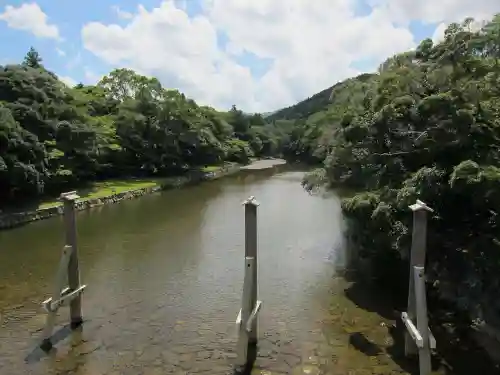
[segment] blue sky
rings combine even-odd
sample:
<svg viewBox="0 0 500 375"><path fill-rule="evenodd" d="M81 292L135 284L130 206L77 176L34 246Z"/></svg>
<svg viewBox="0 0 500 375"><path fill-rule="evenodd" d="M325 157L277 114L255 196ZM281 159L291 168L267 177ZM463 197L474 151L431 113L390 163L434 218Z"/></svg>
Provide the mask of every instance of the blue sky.
<svg viewBox="0 0 500 375"><path fill-rule="evenodd" d="M208 20L217 37L217 47L224 55L224 61L217 57L211 57L209 62L198 60L196 64L214 76L205 82L200 78L183 79L178 77L189 75L189 71L176 77L176 68L172 63L175 50L171 50L176 42L167 40L171 36L156 34L144 34L144 40L156 38L156 47L163 37L170 55L162 57L166 59L165 70L150 67L137 57L149 53L138 44L133 51L126 51L126 46L119 47L123 56L123 65L138 69L146 74L158 74L166 86L177 84L196 100L217 106L228 106L232 96L241 104L261 109L273 110L272 106L283 105L314 93L355 72L371 71L381 62L383 53L393 53L433 35L439 22L409 18L403 28L395 29L401 36L392 42L389 38L396 37L391 28L398 25L398 20L390 20L389 11L387 16L377 16L384 22L379 31L377 21L373 21L372 31L381 33L382 29L387 30L387 42L382 34L367 47L371 52L363 55L362 51L353 53L349 45L344 45L337 34L354 23L347 23L337 29L329 27L325 21L325 39L333 35L340 49L332 48L331 44L316 37L311 48L311 55L331 47L334 54L342 48L341 68L337 68L333 59L327 63L318 58L323 72L321 76L313 76L310 71L294 65L294 61L302 61L299 42L296 49L290 40L290 53L284 51L273 53L271 41L277 50L287 42L280 33L277 26L259 23L246 17L263 11L263 7L251 9L254 5L245 0L222 0L213 0L215 5L205 4L205 8L200 0L178 0L168 9L164 9L164 22L158 17L149 19L158 30L180 14L171 12L175 5L189 17L189 22L199 19ZM60 39L36 36L36 31L29 30L30 25L10 24L5 12L0 18L0 64L20 62L31 45L40 52L46 67L61 76L79 82L91 83L122 63L114 61L99 48L112 50L115 36L109 26L115 24L125 31L138 12L138 4L142 5L147 12L151 12L163 3L159 0L125 0L121 1L99 0L72 1L64 0L40 0L27 2L22 0L0 0L0 15L10 6L18 8L25 4L37 4L47 18L46 22L58 28ZM358 26L364 29L373 12L367 1L351 1L352 17L359 20L364 17L367 21ZM89 22L100 22L103 26L103 32L89 32L84 44L82 30ZM203 38L208 29L192 26L190 30L206 30L184 40ZM278 68L285 65L290 72L271 75L272 67ZM217 78L224 82L224 92L214 93L214 85L218 87ZM302 0L275 0L281 7L293 1L298 4ZM238 53L227 53L230 44L242 48ZM120 11L131 13L129 18L120 17L115 8L119 5ZM305 35L302 44L303 55L309 54ZM285 24L289 25L278 9L274 14ZM318 3L333 4L321 0L308 0L304 4ZM237 79L234 74L241 74L238 83L232 82L228 74ZM249 29L261 39L252 40L248 34ZM238 29L238 24L248 22L245 30ZM291 29L291 33L299 38L303 34ZM304 21L304 35L308 32L308 24ZM226 73L218 70L220 66L227 66ZM242 89L254 90L250 93L241 93ZM407 30L412 33L413 40L406 35ZM356 31L353 26L349 35L355 35ZM340 15L333 22L342 22ZM322 30L318 28L316 35L322 35ZM311 28L319 23L311 21ZM122 38L133 38L134 33ZM373 34L368 30L367 39ZM379 6L384 0L376 0ZM311 11L311 17L319 16ZM102 34L102 41L97 39ZM372 48L377 43L381 46Z"/></svg>
<svg viewBox="0 0 500 375"><path fill-rule="evenodd" d="M35 47L41 55L47 67L61 75L73 77L76 81L86 81L85 68L96 74L106 74L111 67L83 48L81 37L81 29L87 22L96 21L111 24L125 25L127 21L119 17L113 7L119 6L120 10L127 12L136 12L139 2L131 0L116 1L104 0L87 0L83 1L65 0L37 0L36 2L49 18L49 22L57 25L64 40L56 41L51 39L39 38L28 32L9 28L5 22L0 22L0 64L21 61L31 46ZM187 1L187 13L193 16L201 12L201 0ZM18 7L25 3L33 3L32 1L14 0L0 0L0 12L8 5ZM160 4L162 0L141 0L140 3L147 9L152 9ZM248 57L241 60L242 62L246 60L259 71L261 62ZM225 36L221 35L221 44ZM57 51L64 51L64 56Z"/></svg>

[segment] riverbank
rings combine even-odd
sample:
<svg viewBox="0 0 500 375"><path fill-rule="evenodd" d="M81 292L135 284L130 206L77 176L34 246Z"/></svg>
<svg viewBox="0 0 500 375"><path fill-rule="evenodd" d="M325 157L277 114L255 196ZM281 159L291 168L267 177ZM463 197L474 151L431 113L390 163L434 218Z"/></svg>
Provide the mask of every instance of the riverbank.
<svg viewBox="0 0 500 375"><path fill-rule="evenodd" d="M382 285L370 277L365 267L353 267L343 274L345 286L343 295L355 306L339 305L337 301L339 293L332 293L330 312L331 324L328 333L336 338L348 334L349 345L367 356L358 360L359 364L365 363L373 365L371 374L418 374L418 357L406 357L404 350L404 334L407 330L400 317L402 311L406 311L407 301L406 292L401 289ZM498 374L500 369L499 365L488 350L474 336L478 333L468 325L468 319L457 312L454 306L439 300L432 289L428 291L429 325L437 341L437 347L432 356L433 375L468 375L475 372L485 374ZM389 359L397 364L403 372L393 372L387 367Z"/></svg>
<svg viewBox="0 0 500 375"><path fill-rule="evenodd" d="M265 160L257 160L247 166L234 163L228 163L221 167L208 167L204 169L192 171L183 176L158 179L146 180L132 179L124 181L112 181L101 183L97 191L83 193L76 191L83 197L76 202L76 210L84 210L100 206L107 204L111 204L133 199L160 191L196 184L206 181L218 179L238 172L249 167L253 170L272 168L287 163L281 159L267 159ZM62 203L57 200L49 200L40 204L36 208L13 212L0 213L0 230L10 229L22 225L39 220L47 219L56 216L61 215L63 211Z"/></svg>

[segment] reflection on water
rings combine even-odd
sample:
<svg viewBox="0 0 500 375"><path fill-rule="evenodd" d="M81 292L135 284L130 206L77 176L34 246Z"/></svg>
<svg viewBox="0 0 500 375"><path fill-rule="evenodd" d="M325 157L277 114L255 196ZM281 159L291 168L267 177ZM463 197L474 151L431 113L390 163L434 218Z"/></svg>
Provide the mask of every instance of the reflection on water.
<svg viewBox="0 0 500 375"><path fill-rule="evenodd" d="M78 222L82 280L88 287L83 297L84 327L58 343L55 351L36 360L33 349L44 321L39 305L49 291L62 246L62 219L56 218L38 222L0 234L0 309L2 316L0 331L0 366L5 373L60 374L66 373L91 374L179 374L190 373L225 374L230 368L236 342L234 322L240 304L243 275L244 233L242 201L250 195L255 195L261 204L258 210L260 300L265 301L260 317L261 341L256 371L272 371L276 373L318 373L344 374L351 369L362 371L374 367L369 355L356 350L346 329L346 321L353 320L353 325L385 332L380 326L381 319L378 315L368 316L344 296L346 281L336 276L335 269L345 264L342 217L338 197L309 196L301 187L302 172L280 172L269 170L242 174L194 187L163 192L138 199L78 213ZM385 371L400 371L388 358L380 367ZM58 314L61 327L67 320L67 310Z"/></svg>

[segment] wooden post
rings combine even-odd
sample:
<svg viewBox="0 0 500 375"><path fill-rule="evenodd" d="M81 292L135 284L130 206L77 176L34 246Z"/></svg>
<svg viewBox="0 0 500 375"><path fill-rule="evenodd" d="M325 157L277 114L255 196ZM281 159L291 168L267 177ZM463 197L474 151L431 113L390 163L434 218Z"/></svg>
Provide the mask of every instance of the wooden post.
<svg viewBox="0 0 500 375"><path fill-rule="evenodd" d="M250 293L250 303L252 307L257 306L258 294L258 281L257 266L258 262L257 249L257 208L259 204L253 196L244 202L245 208L245 258L249 257L254 258L254 264L251 283L252 287ZM258 323L257 319L254 319L249 338L251 344L257 344L258 327Z"/></svg>
<svg viewBox="0 0 500 375"><path fill-rule="evenodd" d="M417 200L415 204L409 207L413 212L413 224L412 241L410 259L410 267L408 301L408 307L407 312L402 312L402 319L407 329L405 333L405 354L408 356L416 354L418 351L420 366L420 375L426 375L430 374L431 368L431 356L430 349L435 347L435 340L428 326L426 293L424 268L425 266L427 227L427 213L434 211L421 201ZM418 322L415 327L414 321Z"/></svg>
<svg viewBox="0 0 500 375"><path fill-rule="evenodd" d="M250 360L249 355L249 346L256 346L258 339L258 314L263 303L258 300L257 265L257 208L259 204L253 196L242 203L245 207L245 273L243 287L242 306L238 315L236 322L239 331L238 335L237 362L237 366L247 366Z"/></svg>
<svg viewBox="0 0 500 375"><path fill-rule="evenodd" d="M429 334L427 311L426 291L424 273L424 267L416 266L414 267L413 278L415 283L416 307L417 329L422 338L422 347L419 348L419 359L420 375L429 375L431 372L431 356Z"/></svg>
<svg viewBox="0 0 500 375"><path fill-rule="evenodd" d="M76 192L61 194L61 199L64 203L65 239L66 244L63 250L54 285L52 296L43 302L42 305L48 314L45 326L42 333L42 342L40 346L43 350L50 350L52 347L51 337L55 324L56 315L59 308L69 303L70 307L70 324L73 329L81 325L82 321L81 304L81 294L87 285L80 285L76 232L75 209L75 200L79 198ZM67 277L68 283L68 287L64 289L64 284Z"/></svg>
<svg viewBox="0 0 500 375"><path fill-rule="evenodd" d="M245 267L243 289L242 304L240 313L237 319L237 323L239 326L237 350L237 366L246 366L248 355L248 348L250 341L250 333L246 329L246 324L250 316L252 308L251 301L251 296L253 287L252 282L253 274L253 270L255 267L255 259L251 257L245 257Z"/></svg>
<svg viewBox="0 0 500 375"><path fill-rule="evenodd" d="M65 238L66 244L72 247L73 250L68 265L68 286L71 291L78 289L80 285L80 279L78 257L77 236L76 221L75 202L79 197L75 192L71 192L60 195L65 205L64 206ZM82 324L81 294L78 294L70 303L70 320L71 328L75 328Z"/></svg>
<svg viewBox="0 0 500 375"><path fill-rule="evenodd" d="M409 319L413 321L416 319L416 311L415 288L413 273L413 267L418 266L425 267L426 246L427 216L427 212L433 212L433 210L424 203L418 200L417 202L409 207L413 212L413 220L412 241L410 259L409 281L408 302L407 314ZM405 333L405 353L407 356L417 354L417 347L408 332Z"/></svg>

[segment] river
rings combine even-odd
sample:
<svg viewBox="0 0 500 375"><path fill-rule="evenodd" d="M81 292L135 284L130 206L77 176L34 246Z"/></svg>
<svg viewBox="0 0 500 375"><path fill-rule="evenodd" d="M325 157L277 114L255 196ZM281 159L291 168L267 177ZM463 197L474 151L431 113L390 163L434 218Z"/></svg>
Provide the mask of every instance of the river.
<svg viewBox="0 0 500 375"><path fill-rule="evenodd" d="M2 374L214 374L228 374L235 356L236 332L234 322L241 303L244 256L244 214L241 202L252 194L260 203L258 210L259 296L263 303L260 318L260 350L254 374L405 374L385 350L391 345L386 320L376 313L360 307L345 291L351 285L337 273L345 264L342 218L339 199L335 196L309 196L300 185L303 171L272 171L246 172L192 187L158 193L134 200L78 212L77 217L81 278L88 286L83 296L83 311L85 322L82 328L70 334L61 328L56 335L62 338L48 355L35 348L45 316L41 311L40 302L48 296L63 245L63 225L61 216L0 233L0 366ZM374 354L360 348L356 341L361 335L361 341L376 341ZM67 308L63 308L58 315L59 329L68 319Z"/></svg>

